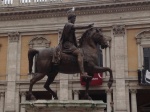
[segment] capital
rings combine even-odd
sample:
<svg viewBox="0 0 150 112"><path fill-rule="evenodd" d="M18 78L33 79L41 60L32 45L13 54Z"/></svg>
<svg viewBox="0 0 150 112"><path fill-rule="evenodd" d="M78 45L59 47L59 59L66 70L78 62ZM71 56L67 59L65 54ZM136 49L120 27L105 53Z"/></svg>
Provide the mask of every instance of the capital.
<svg viewBox="0 0 150 112"><path fill-rule="evenodd" d="M26 96L26 92L25 91L21 91L20 94L22 96Z"/></svg>
<svg viewBox="0 0 150 112"><path fill-rule="evenodd" d="M136 95L137 91L136 89L135 89L130 89L130 93L135 93Z"/></svg>
<svg viewBox="0 0 150 112"><path fill-rule="evenodd" d="M73 90L74 95L75 94L79 94L80 93L79 90Z"/></svg>
<svg viewBox="0 0 150 112"><path fill-rule="evenodd" d="M5 93L4 92L0 92L0 97L4 97L5 95Z"/></svg>
<svg viewBox="0 0 150 112"><path fill-rule="evenodd" d="M120 36L124 36L125 34L125 25L114 25L113 28L113 34L115 37Z"/></svg>
<svg viewBox="0 0 150 112"><path fill-rule="evenodd" d="M113 90L112 89L108 89L104 91L108 94L111 94Z"/></svg>
<svg viewBox="0 0 150 112"><path fill-rule="evenodd" d="M10 32L9 34L8 32L8 37L10 42L18 42L19 40L20 34L17 32Z"/></svg>

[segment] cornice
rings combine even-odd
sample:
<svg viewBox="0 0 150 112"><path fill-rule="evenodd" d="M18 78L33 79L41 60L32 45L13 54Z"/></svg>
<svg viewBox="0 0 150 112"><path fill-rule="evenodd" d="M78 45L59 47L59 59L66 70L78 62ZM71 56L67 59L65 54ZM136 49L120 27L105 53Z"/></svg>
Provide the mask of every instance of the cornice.
<svg viewBox="0 0 150 112"><path fill-rule="evenodd" d="M67 3L62 3L51 5L26 6L7 7L0 7L0 21L15 20L28 19L41 18L58 17L66 16L66 12L72 7L76 7L76 14L79 15L87 15L98 14L113 13L128 12L137 11L150 10L150 1L148 0L144 1L124 2L103 3L99 2L93 2L89 4L85 3L80 3L82 4L76 3L71 3L65 4Z"/></svg>

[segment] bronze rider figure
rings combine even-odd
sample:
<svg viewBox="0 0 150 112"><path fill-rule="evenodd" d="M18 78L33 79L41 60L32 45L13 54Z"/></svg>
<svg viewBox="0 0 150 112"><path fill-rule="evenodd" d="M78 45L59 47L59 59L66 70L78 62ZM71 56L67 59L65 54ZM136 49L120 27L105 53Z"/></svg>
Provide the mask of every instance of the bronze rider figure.
<svg viewBox="0 0 150 112"><path fill-rule="evenodd" d="M62 35L60 41L60 43L59 43L61 47L62 51L62 52L72 54L75 56L77 56L77 59L80 71L81 77L87 78L91 78L91 76L87 75L88 74L84 72L83 57L83 55L81 51L77 46L77 43L75 35L75 30L78 29L87 29L92 27L93 25L94 24L90 24L86 26L81 26L75 25L76 17L75 13L73 12L69 13L68 14L68 23L66 23L63 29Z"/></svg>

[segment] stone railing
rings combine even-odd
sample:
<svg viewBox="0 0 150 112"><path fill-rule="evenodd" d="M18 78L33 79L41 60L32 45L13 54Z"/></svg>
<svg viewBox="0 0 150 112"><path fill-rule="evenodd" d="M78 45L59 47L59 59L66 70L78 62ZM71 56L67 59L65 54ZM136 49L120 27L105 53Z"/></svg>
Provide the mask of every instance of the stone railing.
<svg viewBox="0 0 150 112"><path fill-rule="evenodd" d="M2 2L1 0L0 7L16 6L29 5L37 5L42 4L55 3L60 3L64 1L62 0L3 0Z"/></svg>
<svg viewBox="0 0 150 112"><path fill-rule="evenodd" d="M19 6L24 6L35 5L39 5L48 4L46 5L50 4L63 3L70 3L79 2L84 3L86 2L88 4L96 2L103 4L104 3L115 3L119 2L117 3L122 2L132 2L129 0L118 0L120 1L116 0L1 0L0 3L0 7L4 7ZM141 0L132 0L134 2L139 1ZM143 0L143 2L146 1L150 1L148 0Z"/></svg>

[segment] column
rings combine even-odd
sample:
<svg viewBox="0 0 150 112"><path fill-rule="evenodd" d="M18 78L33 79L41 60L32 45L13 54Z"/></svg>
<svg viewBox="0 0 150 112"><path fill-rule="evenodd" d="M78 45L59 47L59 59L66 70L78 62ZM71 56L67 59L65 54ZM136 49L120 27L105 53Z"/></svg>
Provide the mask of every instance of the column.
<svg viewBox="0 0 150 112"><path fill-rule="evenodd" d="M0 112L4 112L4 95L5 97L4 93L5 92L0 92Z"/></svg>
<svg viewBox="0 0 150 112"><path fill-rule="evenodd" d="M110 48L108 46L106 49L106 66L109 67L110 67ZM108 40L108 45L110 45L109 41Z"/></svg>
<svg viewBox="0 0 150 112"><path fill-rule="evenodd" d="M114 59L113 59L115 62L115 73L114 73L116 76L116 112L127 112L126 100L125 83L125 60L126 56L125 52L126 48L125 50L126 45L125 42L126 41L125 34L125 26L123 25L115 25L113 26L113 30L114 46Z"/></svg>
<svg viewBox="0 0 150 112"><path fill-rule="evenodd" d="M112 100L111 95L112 91L113 90L109 89L107 91L106 89L107 99L107 112L111 112L112 109L110 103L112 102L111 98Z"/></svg>
<svg viewBox="0 0 150 112"><path fill-rule="evenodd" d="M127 101L126 99L127 107L127 112L130 112L130 106L129 93L129 86L127 86L126 89L126 97Z"/></svg>
<svg viewBox="0 0 150 112"><path fill-rule="evenodd" d="M141 59L143 59L141 56L141 48L140 43L141 45L141 39L138 39L137 37L136 43L138 47L138 68L141 68L142 66ZM143 53L142 52L142 54L143 54Z"/></svg>
<svg viewBox="0 0 150 112"><path fill-rule="evenodd" d="M117 98L116 93L116 88L114 86L113 91L113 98L114 106L113 104L114 108L114 112L116 112L116 96Z"/></svg>
<svg viewBox="0 0 150 112"><path fill-rule="evenodd" d="M106 49L102 49L103 59L103 67L106 67ZM104 79L106 76L106 72L103 72L103 75L102 75Z"/></svg>
<svg viewBox="0 0 150 112"><path fill-rule="evenodd" d="M24 103L26 100L26 92L20 92L21 98L21 103ZM21 112L25 112L25 107L24 109L21 105Z"/></svg>
<svg viewBox="0 0 150 112"><path fill-rule="evenodd" d="M8 112L14 112L15 110L15 103L13 102L16 102L15 96L16 94L16 86L17 72L18 62L17 64L18 56L19 42L19 38L20 36L18 32L11 32L13 33L9 33L8 36L9 40L8 49L7 64L7 70L8 74L7 79L7 85L6 94L5 107L5 111Z"/></svg>
<svg viewBox="0 0 150 112"><path fill-rule="evenodd" d="M136 95L137 91L134 89L132 89L130 90L131 94L131 112L137 112L137 104Z"/></svg>
<svg viewBox="0 0 150 112"><path fill-rule="evenodd" d="M105 59L106 57L106 61L105 64L106 62L106 67L109 67L110 69L110 48L108 46L106 49L106 54ZM109 72L105 72L107 77L111 77L109 75ZM110 44L109 41L107 41L108 45ZM105 67L105 66L104 65L104 67Z"/></svg>
<svg viewBox="0 0 150 112"><path fill-rule="evenodd" d="M68 88L68 74L61 74L60 77L60 100L68 100L69 95L68 94L69 91L68 90L69 86Z"/></svg>
<svg viewBox="0 0 150 112"><path fill-rule="evenodd" d="M74 95L74 100L79 100L79 90L75 90L73 91Z"/></svg>

